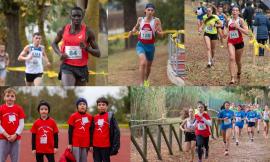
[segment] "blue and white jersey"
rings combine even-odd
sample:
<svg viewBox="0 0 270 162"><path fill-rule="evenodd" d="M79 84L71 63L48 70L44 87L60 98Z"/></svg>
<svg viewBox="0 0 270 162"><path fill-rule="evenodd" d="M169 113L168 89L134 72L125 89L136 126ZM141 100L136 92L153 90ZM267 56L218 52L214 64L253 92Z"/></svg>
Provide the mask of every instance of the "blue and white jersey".
<svg viewBox="0 0 270 162"><path fill-rule="evenodd" d="M30 44L29 47L29 51L28 55L32 55L32 58L30 60L26 60L25 63L26 67L26 71L24 72L31 74L43 73L43 66L42 62L43 56L43 49L44 47L40 45L37 47L36 47L32 44Z"/></svg>

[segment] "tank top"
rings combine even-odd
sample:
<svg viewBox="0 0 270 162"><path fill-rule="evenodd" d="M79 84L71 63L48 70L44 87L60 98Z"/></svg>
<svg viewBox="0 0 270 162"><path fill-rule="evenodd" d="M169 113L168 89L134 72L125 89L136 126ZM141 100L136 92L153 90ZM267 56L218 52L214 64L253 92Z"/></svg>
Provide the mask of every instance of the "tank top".
<svg viewBox="0 0 270 162"><path fill-rule="evenodd" d="M269 112L268 111L264 111L263 114L263 119L265 120L269 120Z"/></svg>
<svg viewBox="0 0 270 162"><path fill-rule="evenodd" d="M154 44L155 42L155 18L154 16L150 22L146 22L146 17L142 17L141 19L139 31L139 35L138 40L142 42L144 44Z"/></svg>
<svg viewBox="0 0 270 162"><path fill-rule="evenodd" d="M7 53L4 53L4 55L0 55L0 70L2 70L6 68L7 55L8 57Z"/></svg>
<svg viewBox="0 0 270 162"><path fill-rule="evenodd" d="M222 24L222 27L226 26L225 25L225 16L222 14L218 15L218 16Z"/></svg>
<svg viewBox="0 0 270 162"><path fill-rule="evenodd" d="M232 24L237 23L240 25L240 18L236 18L238 19L235 21L232 19L229 20L228 24L229 30L228 43L234 44L238 44L243 42L243 39L242 34L239 30L234 27L232 27Z"/></svg>
<svg viewBox="0 0 270 162"><path fill-rule="evenodd" d="M76 66L86 66L88 62L88 52L80 47L80 43L82 42L86 45L87 44L86 39L86 25L84 24L81 25L81 29L79 33L74 34L70 34L70 32L71 24L67 24L64 29L63 38L63 43L61 47L61 52L63 53L65 52L68 56L68 58L63 62L69 65Z"/></svg>
<svg viewBox="0 0 270 162"><path fill-rule="evenodd" d="M203 20L205 24L204 31L205 33L212 34L217 34L217 29L214 25L219 21L219 17L216 15L211 15L211 17L206 23L207 18L208 20L208 16L206 13L203 17Z"/></svg>
<svg viewBox="0 0 270 162"><path fill-rule="evenodd" d="M195 132L195 125L194 124L196 119L195 118L192 120L189 118L188 118L186 123L186 127L189 129L190 129Z"/></svg>
<svg viewBox="0 0 270 162"><path fill-rule="evenodd" d="M43 56L43 52L42 52L44 48L42 45L40 45L37 47L36 47L32 44L30 44L29 47L29 51L28 55L32 55L32 58L30 60L26 60L25 62L26 68L25 72L30 74L34 74L43 73L43 66L42 62Z"/></svg>

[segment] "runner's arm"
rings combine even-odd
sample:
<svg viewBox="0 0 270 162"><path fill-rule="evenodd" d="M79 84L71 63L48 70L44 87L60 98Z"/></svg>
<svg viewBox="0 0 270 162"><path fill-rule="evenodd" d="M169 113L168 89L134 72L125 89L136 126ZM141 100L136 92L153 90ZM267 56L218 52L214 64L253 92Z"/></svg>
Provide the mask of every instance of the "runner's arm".
<svg viewBox="0 0 270 162"><path fill-rule="evenodd" d="M184 125L186 124L186 118L180 126L180 129L183 131L185 131Z"/></svg>
<svg viewBox="0 0 270 162"><path fill-rule="evenodd" d="M63 27L62 29L58 31L56 38L54 40L51 45L53 49L58 56L62 56L62 54L59 48L58 43L62 40L62 36L64 32L64 28L66 27Z"/></svg>
<svg viewBox="0 0 270 162"><path fill-rule="evenodd" d="M248 35L249 30L248 32L248 26L247 25L241 17L240 22L240 27L236 22L236 26L235 27L240 30L240 31L246 35Z"/></svg>
<svg viewBox="0 0 270 162"><path fill-rule="evenodd" d="M24 61L29 59L31 58L27 57L27 55L29 51L29 45L27 45L23 50L18 57L18 61Z"/></svg>
<svg viewBox="0 0 270 162"><path fill-rule="evenodd" d="M45 52L44 48L42 48L43 53L43 57L49 67L50 63L50 62Z"/></svg>
<svg viewBox="0 0 270 162"><path fill-rule="evenodd" d="M142 18L140 16L137 20L137 22L135 26L133 28L129 33L128 37L129 37L137 32L140 24L140 22Z"/></svg>
<svg viewBox="0 0 270 162"><path fill-rule="evenodd" d="M164 34L162 29L161 22L159 18L157 18L155 22L156 22L155 27L156 29L156 33L161 37L163 37Z"/></svg>
<svg viewBox="0 0 270 162"><path fill-rule="evenodd" d="M88 28L87 31L87 42L88 44L85 49L86 49L86 51L90 53L94 56L96 57L100 57L101 53L100 55L100 50L96 41L95 38L94 32Z"/></svg>
<svg viewBox="0 0 270 162"><path fill-rule="evenodd" d="M204 117L202 117L202 119L208 126L212 126L212 121L210 119L208 120Z"/></svg>

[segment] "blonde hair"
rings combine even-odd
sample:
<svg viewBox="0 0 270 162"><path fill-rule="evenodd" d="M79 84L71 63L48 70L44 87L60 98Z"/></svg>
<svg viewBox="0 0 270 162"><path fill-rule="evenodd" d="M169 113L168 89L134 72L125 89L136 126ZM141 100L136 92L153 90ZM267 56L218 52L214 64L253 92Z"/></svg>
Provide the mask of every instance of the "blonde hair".
<svg viewBox="0 0 270 162"><path fill-rule="evenodd" d="M4 95L6 95L8 93L14 93L15 96L16 94L16 90L13 88L8 88L4 90Z"/></svg>

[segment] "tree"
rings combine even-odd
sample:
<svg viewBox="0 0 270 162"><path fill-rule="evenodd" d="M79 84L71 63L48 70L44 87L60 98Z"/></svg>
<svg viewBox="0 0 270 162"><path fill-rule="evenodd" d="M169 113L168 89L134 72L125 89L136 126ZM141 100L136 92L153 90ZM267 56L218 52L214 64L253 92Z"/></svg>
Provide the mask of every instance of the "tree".
<svg viewBox="0 0 270 162"><path fill-rule="evenodd" d="M9 54L10 58L10 66L19 66L23 64L19 62L18 63L17 57L20 52L22 48L22 46L19 37L20 39L19 32L19 24L20 16L19 14L20 6L19 2L12 0L7 0L9 1L4 0L0 0L1 7L1 11L2 11L5 17L7 29L7 40L6 49ZM14 72L10 72L10 75L7 76L7 83L11 85L23 85L24 83L24 74L22 73Z"/></svg>

